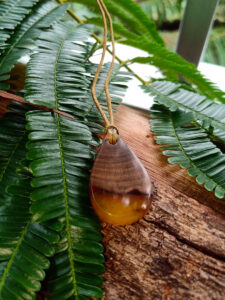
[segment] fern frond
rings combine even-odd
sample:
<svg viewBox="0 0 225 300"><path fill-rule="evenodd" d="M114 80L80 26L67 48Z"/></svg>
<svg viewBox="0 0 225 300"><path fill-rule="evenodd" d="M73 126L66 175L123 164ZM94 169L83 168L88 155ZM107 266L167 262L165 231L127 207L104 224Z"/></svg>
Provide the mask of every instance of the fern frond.
<svg viewBox="0 0 225 300"><path fill-rule="evenodd" d="M151 21L138 4L137 4L132 0L125 0L121 1L115 0L105 0L104 2L108 9L111 15L116 17L130 30L135 33L146 34L150 40L163 45L163 41L156 29L155 23ZM75 0L72 2L80 3L94 10L99 14L99 10L96 1L92 0Z"/></svg>
<svg viewBox="0 0 225 300"><path fill-rule="evenodd" d="M0 199L4 193L6 187L9 183L13 184L16 181L17 177L16 173L14 171L14 167L16 168L23 156L20 155L19 147L24 138L25 134L25 119L23 115L19 114L11 113L7 113L0 121ZM2 201L0 200L0 205Z"/></svg>
<svg viewBox="0 0 225 300"><path fill-rule="evenodd" d="M115 22L114 21L113 26L115 37L121 39L121 37L124 37L128 39L134 39L141 37L138 34L131 31L127 29L121 24ZM87 19L86 18L86 23L88 23L103 27L103 21L101 17L91 17ZM142 36L145 40L146 36L143 35Z"/></svg>
<svg viewBox="0 0 225 300"><path fill-rule="evenodd" d="M123 43L143 50L147 52L153 56L145 57L137 57L131 60L133 62L149 64L152 64L160 68L161 70L166 71L167 75L171 72L173 80L175 73L178 81L180 74L187 82L196 86L199 92L211 99L217 99L224 103L225 101L225 93L217 88L214 83L211 82L207 79L198 71L194 65L188 62L178 55L164 48L160 47L156 44L151 43L139 40L134 41L130 40ZM167 78L170 79L168 75Z"/></svg>
<svg viewBox="0 0 225 300"><path fill-rule="evenodd" d="M220 131L225 133L225 104L218 104L212 101L207 99L203 96L193 92L183 89L180 84L176 84L172 82L164 81L156 81L147 87L143 86L144 91L154 96L154 99L159 103L165 106L171 110L171 111L175 111L179 109L185 112L192 113L193 115L193 120L199 120L204 121L202 126L207 128L211 126Z"/></svg>
<svg viewBox="0 0 225 300"><path fill-rule="evenodd" d="M67 119L60 116L53 117L50 113L39 112L31 112L27 114L29 128L32 132L29 136L30 142L28 145L30 152L29 157L34 159L30 166L34 176L32 183L35 191L30 195L33 202L31 209L35 221L42 222L56 219L60 217L65 227L65 236L63 240L63 246L60 252L60 257L64 257L68 263L68 268L65 276L70 277L71 281L69 285L64 287L75 296L79 293L79 285L76 280L77 272L79 273L79 260L85 264L86 269L83 275L93 272L92 265L96 264L94 255L84 250L74 251L74 249L79 247L80 243L84 244L91 249L91 242L88 233L88 229L94 232L99 229L99 225L89 205L88 188L88 184L89 170L91 166L90 162L93 156L90 146L92 139L91 133L87 127L79 122ZM101 252L96 254L101 261L101 271L103 262L102 249L97 243L93 250L94 252L101 248ZM58 276L61 278L54 277L57 282L66 278ZM59 293L56 283L55 297Z"/></svg>
<svg viewBox="0 0 225 300"><path fill-rule="evenodd" d="M191 127L180 127L189 122L186 114L181 111L172 112L168 110L162 105L154 104L151 109L151 128L156 138L156 144L166 145L163 148L163 154L170 157L167 161L172 164L180 164L181 167L188 169L188 175L196 177L196 181L200 184L204 184L205 188L210 191L215 190L216 197L220 198L224 198L225 194L225 155L210 140L204 130L199 127L189 126Z"/></svg>
<svg viewBox="0 0 225 300"><path fill-rule="evenodd" d="M27 75L29 78L26 85L27 92L26 97L27 101L35 104L42 105L52 108L62 109L65 111L70 112L78 116L83 114L85 109L88 109L86 101L89 82L85 75L85 68L84 63L86 60L85 46L76 42L82 42L83 38L87 39L90 34L85 26L76 27L78 26L71 22L57 24L54 28L54 30L50 30L44 33L36 43L39 47L39 52L31 56L32 58L28 65ZM62 54L66 51L68 56ZM48 82L48 86L46 86L46 82Z"/></svg>
<svg viewBox="0 0 225 300"><path fill-rule="evenodd" d="M32 160L30 166L34 176L32 183L34 190L31 195L32 203L31 209L34 221L40 223L52 220L54 221L60 219L63 225L62 239L56 250L57 254L54 258L54 267L50 273L51 281L50 291L53 299L59 299L72 297L81 299L86 295L94 297L100 297L102 293L98 286L100 281L96 273L102 273L104 269L103 262L102 247L99 243L100 237L98 220L90 206L88 190L89 182L89 171L91 167L94 154L91 146L94 142L91 131L86 124L91 127L92 123L88 119L90 93L88 89L92 75L87 73L86 66L88 56L86 47L83 43L88 37L88 32L84 26L78 27L70 22L58 24L41 36L38 42L39 48L37 53L32 56L28 66L26 90L27 88L26 100L36 104L44 105L70 113L76 116L78 120L73 120L46 112L37 111L27 113L27 129L31 131L28 145L29 151L28 158ZM89 283L85 285L85 278L92 278Z"/></svg>
<svg viewBox="0 0 225 300"><path fill-rule="evenodd" d="M30 205L30 174L27 170L25 159L27 150L25 146L27 139L25 132L25 110L20 107L16 107L17 113L7 113L0 122L1 138L8 137L7 142L1 143L0 151L1 169L2 178L1 182L0 217L0 299L35 299L35 292L40 289L40 282L45 276L44 270L50 266L47 257L54 255L54 249L51 243L58 241L59 237L57 233L40 225L31 223L31 216L29 211Z"/></svg>
<svg viewBox="0 0 225 300"><path fill-rule="evenodd" d="M102 121L99 113L95 106L90 92L93 78L97 68L97 65L88 62L91 45L87 43L83 45L77 42L81 41L81 38L91 36L86 26L78 26L72 22L66 23L60 23L55 26L54 31L49 31L43 34L36 43L39 47L39 51L34 55L28 65L27 76L30 78L26 85L27 91L26 96L26 100L32 103L46 106L51 108L55 108L55 82L58 89L58 109L71 113L84 120L97 123ZM118 72L120 66L116 65L112 74L109 86L109 90L111 94L112 105L117 106L121 101L126 89L126 82L130 79L130 75L126 72ZM96 87L96 93L100 103L107 115L107 104L105 99L104 84L105 77L108 71L109 64L106 64L103 68ZM61 54L66 50L69 56L65 57ZM50 77L49 74L55 74L55 72L59 75ZM46 72L44 66L48 68L49 72ZM46 87L46 82L50 83ZM36 68L37 64L41 67ZM74 67L70 66L74 63Z"/></svg>
<svg viewBox="0 0 225 300"><path fill-rule="evenodd" d="M158 43L162 45L164 44L162 39L158 33L156 27L155 23L149 19L149 18L144 12L138 4L137 4L132 0L122 0L124 1L117 0L113 0L117 5L121 6L124 10L129 12L132 17L138 22L141 24L141 28L151 37L153 37L153 40Z"/></svg>
<svg viewBox="0 0 225 300"><path fill-rule="evenodd" d="M8 45L5 50L0 57L0 83L5 80L9 78L8 74L20 57L28 53L29 49L28 45L32 44L34 39L38 37L41 32L44 28L48 28L50 25L54 23L65 13L68 6L67 4L61 5L61 6L51 1L43 2L35 7L34 11L24 19L22 23L17 27L12 36L8 41ZM7 89L9 87L2 84L1 88Z"/></svg>
<svg viewBox="0 0 225 300"><path fill-rule="evenodd" d="M218 89L215 84L211 82L207 79L198 71L194 65L188 62L177 54L172 52L168 50L164 47L157 43L149 41L148 36L144 33L139 34L131 31L126 28L121 24L114 23L114 31L117 36L122 37L119 41L120 43L128 45L145 51L151 56L145 57L137 57L131 60L131 63L137 63L150 64L154 65L162 70L166 74L168 79L174 80L174 79L178 81L180 75L189 83L190 83L197 87L200 92L205 95L211 99L217 98L220 102L225 102L225 96L224 92ZM91 18L86 21L99 26L102 26L102 22L100 18Z"/></svg>
<svg viewBox="0 0 225 300"><path fill-rule="evenodd" d="M87 299L86 297L102 298L102 290L97 286L101 286L103 282L103 278L96 274L100 274L104 272L103 262L104 258L102 254L102 247L99 243L101 240L101 234L96 229L93 223L87 226L79 218L71 229L72 239L72 243L74 247L74 251L76 254L74 257L74 261L76 276L76 283L73 282L71 274L68 274L67 270L71 268L67 252L62 250L67 242L66 236L67 232L62 232L62 241L57 245L56 254L51 261L51 266L48 273L48 282L47 289L50 295L49 299L55 300L56 299L70 299L70 297L75 297L73 285L76 285L78 296L79 294L79 299Z"/></svg>
<svg viewBox="0 0 225 300"><path fill-rule="evenodd" d="M9 1L4 1L0 2L0 53L6 48L7 44L6 42L7 40L13 32L13 31L16 27L30 11L30 10L33 6L38 0L21 0L17 1L13 0L7 0Z"/></svg>
<svg viewBox="0 0 225 300"><path fill-rule="evenodd" d="M0 299L35 299L35 292L40 290L41 285L40 282L44 279L45 275L44 269L48 268L50 264L47 258L54 254L54 248L51 244L58 241L59 237L57 233L41 225L36 224L32 224L29 209L30 200L29 199L30 181L25 178L20 178L15 185L9 186L7 190L10 196L10 206L8 198L0 207L1 220L0 223L0 237L1 241L0 252ZM18 211L20 212L18 216Z"/></svg>
<svg viewBox="0 0 225 300"><path fill-rule="evenodd" d="M120 71L120 65L115 65L114 69L111 76L109 86L109 90L111 97L112 106L115 108L121 103L124 95L127 88L127 82L131 79L131 75L127 72ZM96 124L99 122L102 122L102 118L93 101L90 91L91 91L92 81L97 69L97 65L90 63L86 63L86 72L91 75L89 79L88 95L89 103L88 111L84 115L87 120ZM98 82L96 86L96 94L101 105L103 109L108 117L108 111L104 87L104 83L110 64L107 64L103 66ZM89 122L88 125L89 127Z"/></svg>

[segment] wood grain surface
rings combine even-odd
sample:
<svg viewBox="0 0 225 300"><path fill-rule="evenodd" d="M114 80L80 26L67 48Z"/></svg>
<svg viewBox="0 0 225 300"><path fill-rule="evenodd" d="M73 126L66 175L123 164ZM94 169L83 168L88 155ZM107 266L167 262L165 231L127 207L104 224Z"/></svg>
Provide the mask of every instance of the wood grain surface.
<svg viewBox="0 0 225 300"><path fill-rule="evenodd" d="M126 194L133 191L140 193L140 194L149 195L151 191L151 184L147 172L134 153L118 135L117 141L115 145L109 143L108 139L105 139L102 144L99 152L95 160L92 170L90 180L90 185L104 190L111 193L122 194Z"/></svg>
<svg viewBox="0 0 225 300"><path fill-rule="evenodd" d="M206 300L210 299L225 300L225 204L217 199L214 195L196 183L195 179L188 176L186 172L177 165L168 165L166 157L162 155L159 146L155 144L149 125L149 113L122 105L116 115L116 124L119 129L121 137L136 154L147 170L154 184L154 191L152 207L144 218L137 223L123 227L102 224L103 242L105 248L106 264L105 281L103 285L104 293L104 300L148 300L160 299L165 300L184 300L197 299Z"/></svg>

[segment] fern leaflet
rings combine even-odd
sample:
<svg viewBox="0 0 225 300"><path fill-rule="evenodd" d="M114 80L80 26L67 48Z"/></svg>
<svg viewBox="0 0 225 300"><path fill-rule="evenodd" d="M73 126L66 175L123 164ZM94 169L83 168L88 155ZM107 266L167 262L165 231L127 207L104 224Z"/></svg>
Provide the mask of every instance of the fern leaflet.
<svg viewBox="0 0 225 300"><path fill-rule="evenodd" d="M204 184L205 188L210 191L215 190L216 197L220 198L224 198L225 194L225 156L210 140L204 130L199 127L190 126L188 127L180 127L189 122L186 114L181 111L171 112L161 105L157 104L154 104L151 109L151 119L150 121L152 130L154 133L157 144L165 145L163 148L163 154L171 157L167 160L172 164L179 164L183 168L187 168L189 176L196 176L196 181L200 184Z"/></svg>

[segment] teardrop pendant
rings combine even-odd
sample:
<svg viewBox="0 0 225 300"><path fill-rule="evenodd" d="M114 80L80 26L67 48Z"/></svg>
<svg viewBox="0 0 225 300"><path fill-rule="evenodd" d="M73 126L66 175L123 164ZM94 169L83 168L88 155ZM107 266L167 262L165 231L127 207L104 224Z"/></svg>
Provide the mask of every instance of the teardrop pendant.
<svg viewBox="0 0 225 300"><path fill-rule="evenodd" d="M125 225L134 223L144 216L150 207L151 203L151 183L147 172L139 160L133 152L122 139L118 135L116 144L110 144L108 138L105 139L97 156L93 167L90 179L90 196L92 205L99 218L104 222L116 225Z"/></svg>

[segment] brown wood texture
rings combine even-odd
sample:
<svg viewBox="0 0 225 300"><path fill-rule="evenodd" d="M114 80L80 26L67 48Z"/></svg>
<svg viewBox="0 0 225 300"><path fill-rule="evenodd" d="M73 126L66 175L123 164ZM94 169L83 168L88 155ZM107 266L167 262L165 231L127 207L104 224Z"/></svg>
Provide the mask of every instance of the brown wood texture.
<svg viewBox="0 0 225 300"><path fill-rule="evenodd" d="M225 300L225 205L222 201L218 201L212 193L207 191L201 186L196 183L194 178L189 177L186 172L177 165L171 165L167 163L167 159L160 151L159 146L155 144L149 125L149 113L122 105L116 115L116 124L119 129L121 137L136 154L147 170L154 185L154 190L152 206L146 216L137 223L123 227L102 224L103 242L105 248L106 264L105 281L103 285L104 293L104 300L148 300L158 299L167 300L188 300L193 299L206 300L210 299Z"/></svg>
<svg viewBox="0 0 225 300"><path fill-rule="evenodd" d="M105 190L108 192L115 193L126 194L135 190L141 194L145 194L149 195L151 190L151 186L150 182L149 177L145 169L138 159L134 153L120 137L118 137L117 143L113 145L109 143L108 139L105 139L97 156L95 160L94 165L92 169L90 180L90 184L97 187Z"/></svg>

